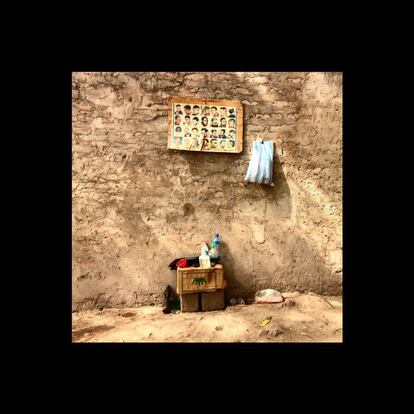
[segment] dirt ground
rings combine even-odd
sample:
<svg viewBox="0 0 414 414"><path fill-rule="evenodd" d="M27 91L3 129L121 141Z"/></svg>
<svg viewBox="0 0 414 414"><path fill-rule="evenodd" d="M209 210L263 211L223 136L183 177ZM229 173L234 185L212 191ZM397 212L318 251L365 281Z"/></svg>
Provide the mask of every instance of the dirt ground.
<svg viewBox="0 0 414 414"><path fill-rule="evenodd" d="M221 311L183 313L179 311L169 314L163 314L160 306L149 306L131 309L110 309L81 311L72 313L72 342L79 342L342 342L342 297L323 297L313 294L284 293L285 302L277 304L255 304L230 306ZM260 322L268 316L273 317L266 326L260 326Z"/></svg>

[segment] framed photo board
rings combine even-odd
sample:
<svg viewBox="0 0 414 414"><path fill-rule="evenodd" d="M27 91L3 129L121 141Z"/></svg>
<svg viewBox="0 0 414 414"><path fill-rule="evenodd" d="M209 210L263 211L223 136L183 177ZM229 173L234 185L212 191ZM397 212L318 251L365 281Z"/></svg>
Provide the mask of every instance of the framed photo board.
<svg viewBox="0 0 414 414"><path fill-rule="evenodd" d="M234 100L217 100L213 101L209 100L174 97L170 97L168 101L168 149L191 151L223 153L238 153L242 152L243 146L243 107L240 101Z"/></svg>

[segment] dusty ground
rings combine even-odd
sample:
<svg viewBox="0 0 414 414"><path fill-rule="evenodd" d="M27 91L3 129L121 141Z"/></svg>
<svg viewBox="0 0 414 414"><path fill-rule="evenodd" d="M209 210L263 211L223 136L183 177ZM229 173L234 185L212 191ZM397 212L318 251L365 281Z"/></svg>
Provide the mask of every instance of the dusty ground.
<svg viewBox="0 0 414 414"><path fill-rule="evenodd" d="M312 294L293 294L284 294L285 302L278 304L258 304L230 306L222 311L163 314L160 307L150 306L131 309L110 309L82 311L72 313L72 342L79 342L342 342L342 297L323 297ZM263 327L259 323L268 316L272 316L271 322Z"/></svg>

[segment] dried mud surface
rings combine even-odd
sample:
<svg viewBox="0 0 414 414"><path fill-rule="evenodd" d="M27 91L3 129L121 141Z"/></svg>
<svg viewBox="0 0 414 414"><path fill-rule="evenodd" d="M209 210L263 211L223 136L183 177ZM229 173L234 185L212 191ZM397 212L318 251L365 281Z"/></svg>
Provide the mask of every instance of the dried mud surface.
<svg viewBox="0 0 414 414"><path fill-rule="evenodd" d="M342 297L325 297L309 294L284 294L285 302L278 304L255 304L230 306L221 311L163 314L160 306L148 306L131 309L112 309L77 311L73 315L72 342L238 342L342 342ZM261 328L260 323L267 316L272 316L271 322Z"/></svg>

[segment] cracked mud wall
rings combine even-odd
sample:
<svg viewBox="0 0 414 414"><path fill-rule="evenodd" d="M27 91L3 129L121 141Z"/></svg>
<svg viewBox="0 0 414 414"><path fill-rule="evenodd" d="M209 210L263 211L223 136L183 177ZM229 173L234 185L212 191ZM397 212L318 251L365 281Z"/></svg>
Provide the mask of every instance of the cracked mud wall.
<svg viewBox="0 0 414 414"><path fill-rule="evenodd" d="M224 262L228 283L227 296L252 296L260 287L334 294L342 294L342 75L338 73L238 73L154 73L144 72L122 73L77 72L72 75L72 241L73 309L99 306L118 307L160 303L163 286L167 283L176 286L173 274L166 266L179 255L199 255L201 242L218 230L222 236ZM217 154L182 152L167 149L167 100L169 96L240 100L244 106L244 151L240 154ZM243 183L251 153L252 141L258 137L275 141L274 187Z"/></svg>

